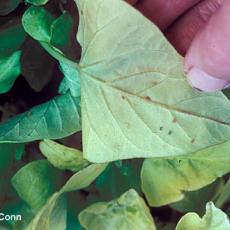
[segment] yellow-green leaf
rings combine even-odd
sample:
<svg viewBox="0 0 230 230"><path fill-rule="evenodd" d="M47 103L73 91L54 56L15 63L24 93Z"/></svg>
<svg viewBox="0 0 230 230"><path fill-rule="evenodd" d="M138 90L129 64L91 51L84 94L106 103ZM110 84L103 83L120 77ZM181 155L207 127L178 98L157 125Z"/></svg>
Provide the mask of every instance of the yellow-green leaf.
<svg viewBox="0 0 230 230"><path fill-rule="evenodd" d="M39 147L44 156L46 156L49 162L57 168L64 170L69 169L67 170L78 171L82 169L90 164L87 160L83 158L82 153L82 152L76 149L70 148L53 141L49 140L45 140L40 143Z"/></svg>
<svg viewBox="0 0 230 230"><path fill-rule="evenodd" d="M73 175L59 191L53 194L47 202L31 221L26 230L64 230L66 225L66 213L64 212L67 210L59 205L63 205L64 193L72 191L81 189L86 187L96 179L104 170L107 166L107 164L93 164L80 171Z"/></svg>
<svg viewBox="0 0 230 230"><path fill-rule="evenodd" d="M230 229L230 225L229 220L227 216L224 212L217 208L216 208L212 202L211 202L206 205L206 214L201 218L195 213L189 213L182 217L182 218L177 225L176 230L228 230Z"/></svg>
<svg viewBox="0 0 230 230"><path fill-rule="evenodd" d="M8 57L0 58L0 94L5 93L9 91L13 85L16 79L20 74L21 72L20 59L21 55L21 51L17 51L12 54L12 55Z"/></svg>
<svg viewBox="0 0 230 230"><path fill-rule="evenodd" d="M230 102L221 92L213 93L203 93L191 88L188 84L183 69L183 59L169 43L157 27L140 13L124 1L118 0L75 0L79 9L80 23L77 37L82 49L82 54L79 67L81 82L81 97L84 155L91 162L104 162L137 157L151 157L174 156L190 153L225 141L230 138Z"/></svg>
<svg viewBox="0 0 230 230"><path fill-rule="evenodd" d="M37 211L46 203L47 199L51 196L54 191L54 175L52 172L53 167L46 161L44 160L38 160L40 161L35 161L29 164L22 168L16 173L12 179L12 183L17 192L22 199L31 207L33 211Z"/></svg>
<svg viewBox="0 0 230 230"><path fill-rule="evenodd" d="M79 219L82 226L87 230L109 230L113 229L125 230L129 229L130 230L156 230L155 225L149 210L144 201L138 194L135 190L132 189L122 195L118 199L108 202L102 202L94 204L82 211L79 215Z"/></svg>

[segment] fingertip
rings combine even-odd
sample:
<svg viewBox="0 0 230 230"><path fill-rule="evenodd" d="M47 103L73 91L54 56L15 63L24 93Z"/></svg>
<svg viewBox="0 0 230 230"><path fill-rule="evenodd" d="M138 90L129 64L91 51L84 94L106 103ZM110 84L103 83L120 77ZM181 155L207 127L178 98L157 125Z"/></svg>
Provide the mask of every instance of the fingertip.
<svg viewBox="0 0 230 230"><path fill-rule="evenodd" d="M132 5L134 5L139 1L137 0L126 0L126 2Z"/></svg>
<svg viewBox="0 0 230 230"><path fill-rule="evenodd" d="M230 80L230 48L229 41L230 37L229 24L230 15L229 17L230 1L225 1L221 7L210 19L205 27L197 34L190 47L186 55L185 59L184 68L187 73L189 83L195 88L208 92L221 90L229 86Z"/></svg>
<svg viewBox="0 0 230 230"><path fill-rule="evenodd" d="M187 73L187 79L190 85L195 88L205 92L210 92L219 91L223 89L228 88L230 83L229 81L220 79L210 75L202 70L196 67L193 67L189 69Z"/></svg>

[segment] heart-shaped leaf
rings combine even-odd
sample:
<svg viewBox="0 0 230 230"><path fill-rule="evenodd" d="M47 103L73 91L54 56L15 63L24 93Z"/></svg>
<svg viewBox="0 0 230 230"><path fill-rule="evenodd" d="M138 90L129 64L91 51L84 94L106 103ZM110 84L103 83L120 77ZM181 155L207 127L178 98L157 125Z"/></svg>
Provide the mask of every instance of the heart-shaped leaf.
<svg viewBox="0 0 230 230"><path fill-rule="evenodd" d="M72 97L69 93L64 95L58 96L47 102L41 105L39 105L24 113L14 117L10 119L4 123L0 125L0 143L22 143L36 140L45 139L59 139L68 136L81 129L80 114L80 101L79 97Z"/></svg>
<svg viewBox="0 0 230 230"><path fill-rule="evenodd" d="M111 229L128 230L126 229L133 230L141 229L144 230L154 230L156 229L148 208L145 203L143 199L139 196L135 190L131 189L125 193L117 199L109 202L102 202L94 204L89 207L80 213L79 218L81 225L87 230L106 230Z"/></svg>
<svg viewBox="0 0 230 230"><path fill-rule="evenodd" d="M191 88L188 84L183 69L183 59L168 42L157 27L140 13L122 0L76 0L80 17L80 24L77 37L82 47L82 55L79 69L81 80L81 97L84 155L90 162L106 162L121 159L140 157L157 157L182 155L224 142L230 138L230 101L220 92L207 94Z"/></svg>
<svg viewBox="0 0 230 230"><path fill-rule="evenodd" d="M195 213L189 213L182 217L182 218L179 222L176 228L176 230L225 230L229 230L230 228L230 224L227 215L219 209L216 208L213 203L209 202L206 206L206 214L201 218Z"/></svg>
<svg viewBox="0 0 230 230"><path fill-rule="evenodd" d="M142 188L150 205L155 206L161 206L181 200L184 198L184 192L197 190L211 183L228 172L230 171L230 156L229 152L230 146L230 141L193 153L182 156L167 158L158 158L146 159L142 167L141 177L142 183Z"/></svg>

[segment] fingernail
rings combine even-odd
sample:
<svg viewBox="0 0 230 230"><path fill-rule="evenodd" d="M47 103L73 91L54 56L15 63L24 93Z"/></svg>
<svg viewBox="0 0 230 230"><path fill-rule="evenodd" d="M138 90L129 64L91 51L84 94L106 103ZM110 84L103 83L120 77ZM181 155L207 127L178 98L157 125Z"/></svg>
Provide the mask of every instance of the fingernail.
<svg viewBox="0 0 230 230"><path fill-rule="evenodd" d="M226 89L230 88L230 80L227 85L225 85L224 89Z"/></svg>
<svg viewBox="0 0 230 230"><path fill-rule="evenodd" d="M199 68L193 67L188 71L187 76L187 78L190 85L193 87L203 91L208 92L218 91L223 89L227 87L229 87L229 81L224 80L217 78L214 77L208 74Z"/></svg>

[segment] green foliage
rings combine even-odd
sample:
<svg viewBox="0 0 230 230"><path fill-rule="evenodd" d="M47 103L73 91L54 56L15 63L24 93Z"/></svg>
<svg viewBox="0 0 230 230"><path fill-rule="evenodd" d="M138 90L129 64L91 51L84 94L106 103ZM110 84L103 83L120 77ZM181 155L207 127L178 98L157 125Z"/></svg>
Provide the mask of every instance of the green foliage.
<svg viewBox="0 0 230 230"><path fill-rule="evenodd" d="M83 158L82 154L83 153L78 150L71 148L69 148L63 145L57 143L50 140L44 140L44 141L40 143L40 149L44 156L46 156L49 162L57 168L61 169L62 170L66 170L66 169L74 171L78 171L89 165L89 162Z"/></svg>
<svg viewBox="0 0 230 230"><path fill-rule="evenodd" d="M69 93L61 96L57 96L48 102L41 105L37 106L26 112L17 116L0 125L0 143L21 143L28 142L36 140L45 139L58 139L72 134L77 131L81 130L80 120L80 116L79 97L72 97Z"/></svg>
<svg viewBox="0 0 230 230"><path fill-rule="evenodd" d="M36 40L47 42L49 42L51 34L50 29L53 19L53 17L43 8L39 7L31 6L24 14L22 18L22 23L25 30L28 34Z"/></svg>
<svg viewBox="0 0 230 230"><path fill-rule="evenodd" d="M16 153L21 149L23 145L15 144L0 144L0 173L2 173L3 174L7 169L13 160Z"/></svg>
<svg viewBox="0 0 230 230"><path fill-rule="evenodd" d="M64 12L60 17L53 21L53 22L50 29L51 31L51 39L50 43L55 47L62 49L66 48L67 44L68 46L70 42L70 36L72 29L73 25L73 21L71 16L66 12Z"/></svg>
<svg viewBox="0 0 230 230"><path fill-rule="evenodd" d="M35 161L27 165L17 172L12 179L12 183L15 189L19 195L31 208L34 212L38 211L46 202L47 200L51 195L54 191L54 179L51 165L46 161L42 160L43 161ZM53 182L53 184L50 183Z"/></svg>
<svg viewBox="0 0 230 230"><path fill-rule="evenodd" d="M230 201L230 192L229 194L230 188L230 179L228 179L228 180L221 191L221 194L219 194L218 199L216 201L216 206L218 207L222 207L226 203Z"/></svg>
<svg viewBox="0 0 230 230"><path fill-rule="evenodd" d="M64 63L60 63L60 67L62 72L63 72L64 76L65 76L59 87L59 92L62 94L64 94L70 91L71 95L76 97L80 96L80 80L79 73L77 69Z"/></svg>
<svg viewBox="0 0 230 230"><path fill-rule="evenodd" d="M11 88L13 86L14 82L19 75L21 71L20 66L20 61L21 51L17 51L10 56L6 58L1 58L0 61L0 93L4 93L8 92Z"/></svg>
<svg viewBox="0 0 230 230"><path fill-rule="evenodd" d="M142 163L142 161L138 160L134 160L130 161L124 161L120 163L122 164L117 164L120 162L114 162L109 164L109 165L103 173L97 178L96 182L96 186L101 197L102 197L106 200L114 199L115 198L121 195L125 192L130 189L134 189L139 193L141 192L140 171Z"/></svg>
<svg viewBox="0 0 230 230"><path fill-rule="evenodd" d="M65 229L66 223L66 209L63 203L64 193L84 188L90 185L94 181L96 177L100 175L107 165L105 164L93 164L80 171L72 176L62 188L57 192L53 194L47 202L34 217L28 226L27 230L41 230L39 229L48 230L61 230Z"/></svg>
<svg viewBox="0 0 230 230"><path fill-rule="evenodd" d="M11 20L13 21L6 23L0 31L0 57L8 57L18 50L24 41L26 36L25 32L23 29L23 28L18 19L14 20Z"/></svg>
<svg viewBox="0 0 230 230"><path fill-rule="evenodd" d="M230 143L229 141L222 144L216 145L200 151L183 156L171 158L158 158L146 159L143 165L141 174L142 180L142 187L150 205L155 206L161 206L184 199L184 191L193 191L201 188L211 183L218 178L229 172L229 168L230 158L229 153Z"/></svg>
<svg viewBox="0 0 230 230"><path fill-rule="evenodd" d="M195 213L189 213L182 217L182 218L179 222L176 228L176 230L198 230L196 229L203 230L226 230L230 229L230 224L227 215L219 209L216 208L213 203L208 203L206 207L206 214L201 218Z"/></svg>
<svg viewBox="0 0 230 230"><path fill-rule="evenodd" d="M159 29L135 9L122 0L74 0L43 0L5 0L0 3L0 115L0 207L1 213L22 215L22 221L1 221L0 229L29 230L84 230L149 229L170 230L226 230L230 228L226 213L230 214L229 150L230 146L229 89L216 93L204 93L191 88L188 84L183 69L183 59L165 38ZM181 213L187 213L178 223Z"/></svg>
<svg viewBox="0 0 230 230"><path fill-rule="evenodd" d="M111 229L128 230L126 229L134 230L138 229L149 230L156 230L155 226L150 214L149 210L144 201L136 192L135 190L130 190L124 194L116 200L109 202L102 202L94 204L89 207L80 213L79 218L81 225L87 230L107 230Z"/></svg>
<svg viewBox="0 0 230 230"><path fill-rule="evenodd" d="M49 0L25 0L25 2L32 4L36 6L38 6L46 4Z"/></svg>
<svg viewBox="0 0 230 230"><path fill-rule="evenodd" d="M217 206L217 201L222 193L224 188L224 183L223 179L217 179L215 182L198 190L189 192L184 192L184 196L183 200L179 201L180 202L172 203L170 206L176 210L183 213L191 212L195 212L201 215L203 215L205 208L206 204L210 201L214 201Z"/></svg>

